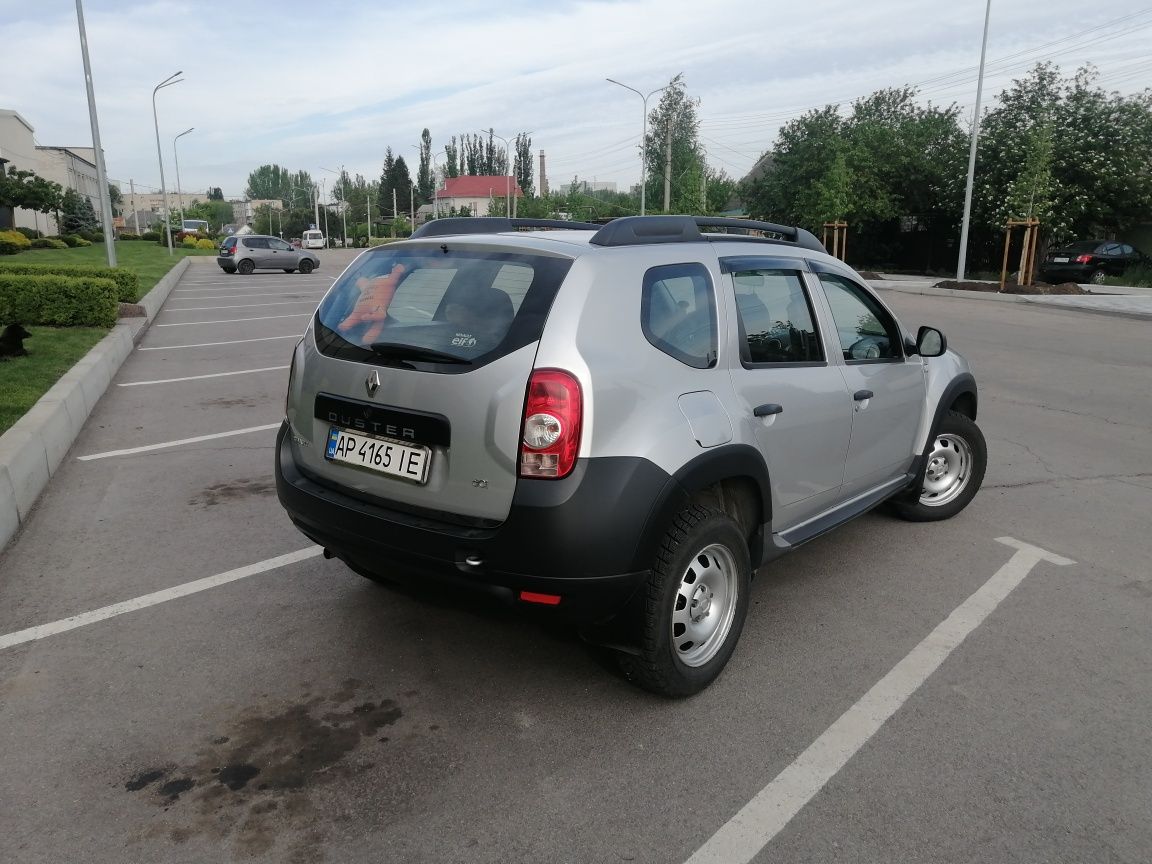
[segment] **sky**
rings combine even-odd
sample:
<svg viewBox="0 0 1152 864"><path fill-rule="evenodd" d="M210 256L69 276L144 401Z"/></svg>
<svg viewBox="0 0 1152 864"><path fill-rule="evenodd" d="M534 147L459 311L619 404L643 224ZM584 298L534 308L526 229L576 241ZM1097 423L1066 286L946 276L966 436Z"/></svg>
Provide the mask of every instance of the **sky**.
<svg viewBox="0 0 1152 864"><path fill-rule="evenodd" d="M774 0L554 0L550 3L444 0L412 2L232 2L220 4L85 0L84 11L107 176L141 192L161 185L152 104L152 88L179 70L183 82L158 91L156 105L167 186L174 188L173 137L191 126L195 130L179 140L181 189L194 192L218 185L228 197L242 197L250 170L271 162L331 182L340 167L376 180L388 146L416 169L421 130L429 128L435 153L453 136L488 130L507 139L530 132L534 155L545 150L549 182L609 181L623 190L640 178L641 96L605 81L610 77L648 94L682 72L689 96L699 100L700 138L711 166L739 180L771 146L781 124L811 108L850 101L884 87L920 84L922 102L961 105L971 118L986 0L828 0L807 4ZM1152 86L1152 5L1115 0L1094 7L1079 0L992 0L984 105L1038 61L1051 59L1067 73L1087 62L1099 68L1101 86L1128 94ZM15 109L32 125L40 145L92 146L74 1L0 0L0 108Z"/></svg>

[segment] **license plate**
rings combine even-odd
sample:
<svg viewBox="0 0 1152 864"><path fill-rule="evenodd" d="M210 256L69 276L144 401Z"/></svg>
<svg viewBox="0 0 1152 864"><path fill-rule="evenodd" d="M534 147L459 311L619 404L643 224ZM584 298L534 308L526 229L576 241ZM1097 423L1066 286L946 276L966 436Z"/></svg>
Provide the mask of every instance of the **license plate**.
<svg viewBox="0 0 1152 864"><path fill-rule="evenodd" d="M332 426L328 435L325 453L326 459L360 467L420 484L426 483L432 452L426 447L409 445L386 439L351 432L343 428Z"/></svg>
<svg viewBox="0 0 1152 864"><path fill-rule="evenodd" d="M1054 263L1068 263L1070 258L1066 257L1054 257L1053 260Z"/></svg>

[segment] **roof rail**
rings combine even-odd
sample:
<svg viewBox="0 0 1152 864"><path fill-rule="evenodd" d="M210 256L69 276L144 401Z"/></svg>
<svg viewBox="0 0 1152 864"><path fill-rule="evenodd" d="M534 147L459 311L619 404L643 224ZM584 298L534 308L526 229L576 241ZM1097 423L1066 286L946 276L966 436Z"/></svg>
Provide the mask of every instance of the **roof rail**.
<svg viewBox="0 0 1152 864"><path fill-rule="evenodd" d="M596 230L602 227L596 224L563 220L492 217L452 217L436 219L425 223L411 235L412 239L465 234L486 234L505 233L527 228L581 230Z"/></svg>
<svg viewBox="0 0 1152 864"><path fill-rule="evenodd" d="M600 229L590 242L600 246L623 246L668 243L697 242L730 237L729 233L701 232L699 228L714 228L735 229L738 234L729 238L736 239L788 244L823 252L827 251L817 238L805 229L754 220L714 217L695 217L686 215L622 217L614 220ZM752 231L778 235L774 238L750 235Z"/></svg>

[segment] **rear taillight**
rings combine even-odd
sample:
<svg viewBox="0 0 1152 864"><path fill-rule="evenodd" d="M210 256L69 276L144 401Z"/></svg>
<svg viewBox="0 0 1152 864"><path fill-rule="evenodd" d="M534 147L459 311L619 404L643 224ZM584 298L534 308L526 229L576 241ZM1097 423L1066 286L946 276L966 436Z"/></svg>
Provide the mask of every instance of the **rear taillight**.
<svg viewBox="0 0 1152 864"><path fill-rule="evenodd" d="M582 393L578 381L569 372L553 369L542 369L533 372L528 385L522 429L519 477L557 479L567 476L573 470L579 450L582 427Z"/></svg>
<svg viewBox="0 0 1152 864"><path fill-rule="evenodd" d="M1078 256L1074 259L1075 263L1088 264L1092 262L1092 255L1087 254L1083 254Z"/></svg>

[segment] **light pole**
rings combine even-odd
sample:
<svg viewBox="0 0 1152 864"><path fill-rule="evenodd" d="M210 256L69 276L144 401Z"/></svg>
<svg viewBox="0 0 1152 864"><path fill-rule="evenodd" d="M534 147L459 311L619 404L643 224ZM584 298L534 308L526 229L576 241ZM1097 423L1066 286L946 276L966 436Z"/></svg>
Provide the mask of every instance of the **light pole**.
<svg viewBox="0 0 1152 864"><path fill-rule="evenodd" d="M511 169L511 164L510 143L507 139L495 134L490 129L485 133L499 139L505 144L505 158L507 163L506 168ZM511 176L506 174L506 217L511 219Z"/></svg>
<svg viewBox="0 0 1152 864"><path fill-rule="evenodd" d="M956 282L964 282L965 275L971 204L973 193L974 178L979 130L981 101L991 4L991 0L987 0L982 42L976 99L974 112L965 195Z"/></svg>
<svg viewBox="0 0 1152 864"><path fill-rule="evenodd" d="M76 0L77 15L93 143L99 189L106 257L110 268L117 264L114 242L115 230L113 225L111 203L99 130L92 77L87 44L86 31L81 0Z"/></svg>
<svg viewBox="0 0 1152 864"><path fill-rule="evenodd" d="M156 107L156 93L161 89L181 82L185 79L178 78L183 72L179 71L163 81L154 88L152 100L158 157L160 172L165 228L167 236L167 243L170 255L174 254L170 222L170 215L166 190Z"/></svg>
<svg viewBox="0 0 1152 864"><path fill-rule="evenodd" d="M344 165L342 164L339 172L320 166L320 170L327 171L331 173L337 174L340 180L341 192L341 209L343 232L342 248L347 246L347 241L346 212L347 207L346 196L347 189L344 180Z"/></svg>
<svg viewBox="0 0 1152 864"><path fill-rule="evenodd" d="M176 193L177 191L179 216L181 223L181 230L183 230L183 220L184 218L181 191L181 184L178 159L178 153L176 145L179 138L194 131L194 126L175 136L173 144L177 186Z"/></svg>
<svg viewBox="0 0 1152 864"><path fill-rule="evenodd" d="M646 193L647 150L646 145L647 111L647 102L648 98L658 92L667 89L669 85L655 89L645 96L641 91L610 78L606 78L605 80L631 91L641 97L643 105L643 113L641 147L642 167L640 185L641 190L640 209L640 215L645 215Z"/></svg>

